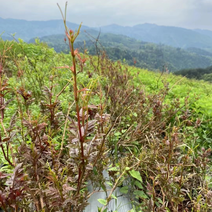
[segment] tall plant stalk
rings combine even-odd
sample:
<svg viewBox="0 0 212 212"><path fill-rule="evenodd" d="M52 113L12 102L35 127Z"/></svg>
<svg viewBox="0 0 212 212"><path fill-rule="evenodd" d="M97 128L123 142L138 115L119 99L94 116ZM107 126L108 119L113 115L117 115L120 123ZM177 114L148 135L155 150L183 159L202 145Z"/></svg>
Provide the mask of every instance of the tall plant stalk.
<svg viewBox="0 0 212 212"><path fill-rule="evenodd" d="M74 42L80 32L81 24L80 25L76 33L74 33L74 31L68 29L67 25L66 24L66 15L67 7L67 3L66 1L65 10L65 15L63 15L63 13L58 3L58 6L62 15L64 23L66 36L67 36L70 50L72 58L72 65L70 68L73 74L73 80L74 98L77 116L77 120L79 137L81 154L81 165L79 166L78 175L78 192L76 193L79 193L81 187L82 177L84 173L85 169L84 150L83 143L84 145L84 136L82 133L82 128L80 114L79 95L79 93L77 83L77 76L76 59L76 55L77 51L75 51L74 46Z"/></svg>

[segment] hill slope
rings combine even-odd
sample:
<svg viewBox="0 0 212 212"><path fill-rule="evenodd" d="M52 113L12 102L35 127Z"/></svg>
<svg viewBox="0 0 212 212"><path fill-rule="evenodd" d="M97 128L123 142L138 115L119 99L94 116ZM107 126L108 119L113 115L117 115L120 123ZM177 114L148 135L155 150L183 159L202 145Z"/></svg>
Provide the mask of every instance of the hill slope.
<svg viewBox="0 0 212 212"><path fill-rule="evenodd" d="M165 65L171 72L183 69L192 68L204 68L212 65L212 55L208 54L198 54L193 50L187 51L183 49L178 48L139 41L135 39L120 35L116 35L108 33L101 33L99 39L100 44L99 48L106 51L110 59L123 61L124 60L130 65L134 65L138 67L145 68L152 70L163 70ZM96 54L95 42L95 38L97 37L98 33L94 31L86 30L92 37L82 31L75 44L75 47L84 49L84 40L86 40L86 47L92 55ZM46 42L49 46L54 48L58 52L68 52L68 45L64 41L64 35L52 35L40 38L41 42ZM29 41L34 43L34 38Z"/></svg>
<svg viewBox="0 0 212 212"><path fill-rule="evenodd" d="M202 68L190 69L185 69L175 72L176 75L179 75L184 76L191 79L205 80L206 81L212 82L212 66L210 66L204 69Z"/></svg>
<svg viewBox="0 0 212 212"><path fill-rule="evenodd" d="M170 211L194 211L197 204L201 201L200 211L205 211L212 206L211 199L206 197L211 194L211 160L207 157L211 154L212 130L212 93L212 85L208 83L195 81L165 73L156 73L134 67L125 66L119 62L112 63L104 54L98 58L72 51L72 54L58 54L43 43L29 44L24 42L4 41L0 40L0 49L5 54L1 63L1 96L4 101L1 112L2 138L0 156L1 190L0 206L6 211L13 210L14 206L30 211L35 208L39 211L49 209L57 212L62 206L63 211L83 211L87 204L86 200L94 193L99 194L99 203L108 204L112 196L116 201L110 211L114 211L119 207L117 198L129 198L134 211L145 210L150 207L158 211L165 208ZM103 169L109 173L104 182L102 173ZM105 197L98 187L111 193ZM43 196L46 204L40 207L39 198L43 203ZM107 188L107 182L111 182L112 190ZM123 189L120 196L117 189ZM14 189L11 189L11 178ZM152 192L155 197L153 203ZM80 172L82 177L80 182Z"/></svg>

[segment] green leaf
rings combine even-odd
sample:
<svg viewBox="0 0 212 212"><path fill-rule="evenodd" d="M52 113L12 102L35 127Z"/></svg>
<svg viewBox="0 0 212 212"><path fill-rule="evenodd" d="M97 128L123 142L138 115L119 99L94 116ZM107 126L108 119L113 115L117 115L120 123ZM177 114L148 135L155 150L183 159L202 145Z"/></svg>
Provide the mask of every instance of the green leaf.
<svg viewBox="0 0 212 212"><path fill-rule="evenodd" d="M108 171L119 171L117 167L112 167L108 169L110 170Z"/></svg>
<svg viewBox="0 0 212 212"><path fill-rule="evenodd" d="M97 175L98 175L98 173L96 167L94 165L93 170L94 174Z"/></svg>
<svg viewBox="0 0 212 212"><path fill-rule="evenodd" d="M135 184L138 188L143 189L143 188L142 184L138 181L135 181Z"/></svg>
<svg viewBox="0 0 212 212"><path fill-rule="evenodd" d="M157 198L160 203L163 204L163 201L159 198Z"/></svg>
<svg viewBox="0 0 212 212"><path fill-rule="evenodd" d="M143 191L137 190L135 192L134 190L134 195L141 197L139 198L147 199L148 197Z"/></svg>
<svg viewBox="0 0 212 212"><path fill-rule="evenodd" d="M120 192L124 194L127 194L128 192L128 188L129 187L125 186L121 188L120 187Z"/></svg>
<svg viewBox="0 0 212 212"><path fill-rule="evenodd" d="M101 188L105 191L105 194L107 192L105 184L100 183L102 184L100 184Z"/></svg>
<svg viewBox="0 0 212 212"><path fill-rule="evenodd" d="M121 132L124 133L128 130L126 129L122 129Z"/></svg>
<svg viewBox="0 0 212 212"><path fill-rule="evenodd" d="M103 199L98 199L98 202L103 205L107 205L107 200Z"/></svg>
<svg viewBox="0 0 212 212"><path fill-rule="evenodd" d="M103 208L99 208L98 206L98 212L101 212L101 209ZM104 210L103 212L107 212L107 208L105 209Z"/></svg>
<svg viewBox="0 0 212 212"><path fill-rule="evenodd" d="M133 116L137 117L137 113L133 113Z"/></svg>
<svg viewBox="0 0 212 212"><path fill-rule="evenodd" d="M113 134L116 136L119 137L121 134L121 132L117 132Z"/></svg>
<svg viewBox="0 0 212 212"><path fill-rule="evenodd" d="M112 196L111 194L112 198L116 199L117 201L117 197L116 196L112 194Z"/></svg>
<svg viewBox="0 0 212 212"><path fill-rule="evenodd" d="M113 185L111 182L107 181L106 184L112 187Z"/></svg>
<svg viewBox="0 0 212 212"><path fill-rule="evenodd" d="M130 173L130 175L134 178L140 181L141 182L143 182L140 174L139 171L132 170L128 172Z"/></svg>

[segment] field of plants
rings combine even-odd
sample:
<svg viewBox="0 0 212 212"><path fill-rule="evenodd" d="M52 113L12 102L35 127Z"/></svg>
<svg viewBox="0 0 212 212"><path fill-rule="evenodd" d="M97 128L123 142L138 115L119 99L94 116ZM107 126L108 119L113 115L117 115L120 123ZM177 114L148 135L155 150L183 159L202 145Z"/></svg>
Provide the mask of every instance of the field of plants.
<svg viewBox="0 0 212 212"><path fill-rule="evenodd" d="M79 33L80 29L75 32L66 28L66 41L70 48L70 54L57 53L45 44L38 41L34 44L26 44L22 40L14 41L6 41L0 40L0 190L0 207L5 211L46 211L82 212L88 204L89 197L101 187L106 193L106 183L112 188L105 199L97 200L103 205L95 211L107 212L107 206L112 199L117 199L114 191L118 186L122 194L130 199L132 207L131 212L171 212L184 211L205 212L212 211L212 172L211 157L212 129L212 84L201 81L191 80L165 72L153 72L125 65L120 62L112 62L103 52L97 56L90 56L85 51L81 53L74 47L74 42ZM103 177L103 170L107 170L109 174L109 181ZM90 192L87 187L89 181L95 190Z"/></svg>

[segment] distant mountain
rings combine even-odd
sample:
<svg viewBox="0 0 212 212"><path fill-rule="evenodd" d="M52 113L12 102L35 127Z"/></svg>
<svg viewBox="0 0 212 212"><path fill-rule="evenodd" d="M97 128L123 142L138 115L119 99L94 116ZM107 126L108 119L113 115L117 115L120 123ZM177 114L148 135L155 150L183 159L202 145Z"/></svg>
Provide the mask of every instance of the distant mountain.
<svg viewBox="0 0 212 212"><path fill-rule="evenodd" d="M107 52L110 58L114 60L121 60L125 59L128 64L134 65L134 60L136 60L136 66L153 70L158 69L163 70L164 65L172 72L182 69L193 68L204 68L212 65L212 31L206 30L193 30L177 27L159 26L155 24L142 24L131 27L127 26L126 27L113 24L114 25L104 26L100 28L93 28L86 26L82 26L80 35L75 46L80 47L84 46L84 40L86 40L86 46L89 47L90 54L95 54L95 46L94 48L95 39L101 31L100 40L102 45ZM64 43L64 38L65 36L63 22L62 20L38 21L31 21L12 19L4 19L0 18L0 33L5 32L2 36L3 39L10 39L12 38L11 34L16 33L16 38L21 38L28 43L28 41L33 42L35 37L41 38L41 41L47 42L49 46L54 47L56 51L67 51L67 44ZM68 27L74 30L78 28L78 24L67 22Z"/></svg>
<svg viewBox="0 0 212 212"><path fill-rule="evenodd" d="M13 40L13 37L9 35L2 34L1 37L3 40L9 40L9 41Z"/></svg>
<svg viewBox="0 0 212 212"><path fill-rule="evenodd" d="M207 51L203 49L192 47L188 48L186 50L192 53L194 53L198 55L212 57L212 52Z"/></svg>
<svg viewBox="0 0 212 212"><path fill-rule="evenodd" d="M0 34L5 31L4 36L8 36L15 33L16 34L15 36L16 38L20 38L27 42L28 41L32 38L35 37L41 37L50 35L55 34L64 34L64 25L62 20L39 21L30 21L14 19L6 19L0 18ZM76 30L79 26L80 25L74 23L68 22L67 21L67 26L71 29ZM81 29L85 30L89 29L89 27L83 25Z"/></svg>
<svg viewBox="0 0 212 212"><path fill-rule="evenodd" d="M110 25L101 27L101 31L105 33L121 34L124 35L143 41L155 43L160 44L170 45L170 46L183 48L185 49L191 47L201 48L206 49L212 49L212 31L206 30L193 30L177 27L163 26L159 26L155 24L140 24L132 27L125 27L117 25ZM98 28L94 29L98 30Z"/></svg>
<svg viewBox="0 0 212 212"><path fill-rule="evenodd" d="M197 29L193 30L201 34L206 35L212 38L212 31L208 30Z"/></svg>
<svg viewBox="0 0 212 212"><path fill-rule="evenodd" d="M159 26L155 24L147 24L142 24L136 25L132 27L126 26L127 27L114 24L97 28L93 28L86 26L82 26L81 31L89 30L98 34L99 30L102 33L111 33L119 35L124 35L141 41L167 45L174 47L185 48L183 49L192 48L198 48L203 49L207 51L212 51L212 31L206 30L200 30L198 29L194 30L177 27L165 26ZM0 35L4 30L5 36L9 36L11 34L16 33L16 38L22 38L26 42L35 37L41 37L51 35L60 34L64 34L64 26L62 20L36 21L30 21L14 19L6 19L0 18ZM79 25L71 22L67 22L68 27L71 29L77 29Z"/></svg>

